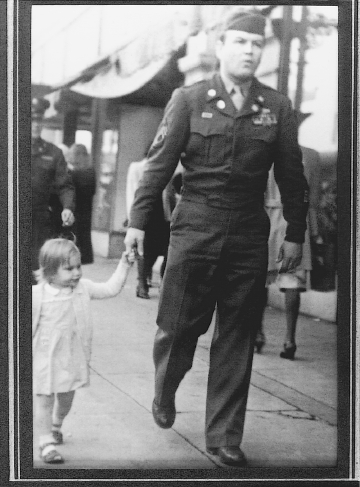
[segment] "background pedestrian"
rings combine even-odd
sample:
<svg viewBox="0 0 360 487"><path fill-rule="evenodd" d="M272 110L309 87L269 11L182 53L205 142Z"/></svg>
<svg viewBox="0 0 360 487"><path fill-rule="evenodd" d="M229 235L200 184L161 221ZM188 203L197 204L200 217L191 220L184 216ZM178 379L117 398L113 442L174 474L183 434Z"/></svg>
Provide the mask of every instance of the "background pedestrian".
<svg viewBox="0 0 360 487"><path fill-rule="evenodd" d="M63 207L57 192L55 184L51 187L51 192L49 202L49 208L50 210L53 229L53 238L57 237L66 236L71 239L73 226L64 226L61 215L62 213ZM57 147L62 151L66 164L67 162L67 156L69 149L65 144L58 144Z"/></svg>
<svg viewBox="0 0 360 487"><path fill-rule="evenodd" d="M66 227L71 226L74 222L75 196L75 190L62 151L53 144L45 141L41 136L43 125L43 118L45 111L50 105L47 100L39 98L33 98L31 108L32 119L31 130L31 178L32 200L32 270L35 271L38 267L38 257L40 248L46 240L56 236L58 229L51 212L50 203L50 198L53 191L58 196L62 206L61 215L61 224Z"/></svg>
<svg viewBox="0 0 360 487"><path fill-rule="evenodd" d="M76 200L75 217L75 224L74 228L76 239L76 243L81 253L82 265L92 263L94 259L93 254L93 250L91 238L91 230L92 216L93 200L96 190L96 176L95 171L91 163L90 158L85 145L81 144L73 144L68 151L67 162L71 169L71 173L75 189Z"/></svg>
<svg viewBox="0 0 360 487"><path fill-rule="evenodd" d="M170 233L170 221L165 215L164 204L165 202L167 213L172 212L173 203L170 202L171 196L169 191L165 197L161 193L157 198L152 209L150 217L145 230L144 251L143 255L138 257L137 261L138 275L138 284L136 290L137 297L144 299L150 299L149 292L149 287L152 283L152 269L158 257L163 256L164 258L160 270L160 279L162 279L166 264L166 259ZM132 162L129 167L127 176L126 199L128 216L130 215L131 207L138 187L142 178L147 159L145 157L142 161L136 162Z"/></svg>

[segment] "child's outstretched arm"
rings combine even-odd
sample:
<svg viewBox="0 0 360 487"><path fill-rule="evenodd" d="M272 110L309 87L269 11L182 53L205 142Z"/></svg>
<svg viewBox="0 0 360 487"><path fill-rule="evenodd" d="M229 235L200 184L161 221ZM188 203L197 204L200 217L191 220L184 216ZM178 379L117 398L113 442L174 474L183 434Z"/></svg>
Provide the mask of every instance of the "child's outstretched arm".
<svg viewBox="0 0 360 487"><path fill-rule="evenodd" d="M83 281L87 288L92 299L100 299L112 297L119 294L125 284L127 278L130 270L135 260L135 252L126 253L128 252L123 252L117 268L113 274L108 281L101 283L97 283L87 279L84 279Z"/></svg>

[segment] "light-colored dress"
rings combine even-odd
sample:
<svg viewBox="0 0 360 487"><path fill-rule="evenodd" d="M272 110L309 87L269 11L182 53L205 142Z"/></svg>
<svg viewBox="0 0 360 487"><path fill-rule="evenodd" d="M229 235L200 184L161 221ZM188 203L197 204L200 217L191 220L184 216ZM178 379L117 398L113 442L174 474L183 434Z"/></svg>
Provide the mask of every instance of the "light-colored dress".
<svg viewBox="0 0 360 487"><path fill-rule="evenodd" d="M275 180L273 168L269 172L268 182L265 197L265 208L268 214L270 221L270 231L268 243L269 245L267 285L277 282L279 288L300 288L304 291L310 287L310 274L309 272L312 268L309 230L308 226L305 235L305 240L303 244L303 255L301 263L294 273L290 273L278 275L281 264L276 262L279 254L280 248L285 239L287 223L283 216L283 210L280 192Z"/></svg>
<svg viewBox="0 0 360 487"><path fill-rule="evenodd" d="M42 283L32 287L33 363L33 394L43 394L48 395L53 393L68 392L89 385L89 366L91 355L91 347L93 328L90 310L90 300L108 298L114 296L120 292L126 280L130 265L121 261L116 270L109 280L104 283L96 283L87 279L82 279L74 290L69 288L57 289L47 283Z"/></svg>

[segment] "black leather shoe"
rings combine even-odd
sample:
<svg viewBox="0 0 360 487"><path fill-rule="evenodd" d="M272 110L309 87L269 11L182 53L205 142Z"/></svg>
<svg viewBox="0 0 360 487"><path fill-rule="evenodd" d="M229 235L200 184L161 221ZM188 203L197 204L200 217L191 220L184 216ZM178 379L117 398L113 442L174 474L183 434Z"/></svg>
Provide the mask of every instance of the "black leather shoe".
<svg viewBox="0 0 360 487"><path fill-rule="evenodd" d="M165 407L157 405L154 399L152 406L152 412L155 423L160 427L164 429L171 428L175 421L176 415L175 403L174 402L168 406Z"/></svg>
<svg viewBox="0 0 360 487"><path fill-rule="evenodd" d="M255 348L257 352L258 353L260 354L262 349L266 342L264 333L260 331L257 334L255 341Z"/></svg>
<svg viewBox="0 0 360 487"><path fill-rule="evenodd" d="M295 353L297 348L295 344L289 344L285 343L284 346L284 352L283 350L280 354L280 357L285 359L294 360Z"/></svg>
<svg viewBox="0 0 360 487"><path fill-rule="evenodd" d="M150 299L150 297L148 291L145 287L141 286L137 286L136 291L136 296L143 299Z"/></svg>
<svg viewBox="0 0 360 487"><path fill-rule="evenodd" d="M247 461L245 456L241 449L237 446L223 446L215 448L208 448L207 451L212 455L218 456L221 462L227 465L234 466L243 467L247 466Z"/></svg>

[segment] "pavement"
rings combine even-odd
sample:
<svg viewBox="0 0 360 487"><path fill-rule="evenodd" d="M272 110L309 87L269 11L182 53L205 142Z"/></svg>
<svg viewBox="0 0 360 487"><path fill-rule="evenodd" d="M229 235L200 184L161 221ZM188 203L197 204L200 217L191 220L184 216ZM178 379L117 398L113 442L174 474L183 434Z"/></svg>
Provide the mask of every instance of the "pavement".
<svg viewBox="0 0 360 487"><path fill-rule="evenodd" d="M136 271L135 265L120 296L105 300L92 301L94 331L90 386L76 392L72 410L63 423L64 444L57 447L66 460L63 465L48 466L39 461L36 429L34 437L34 468L71 469L119 469L132 470L201 469L210 478L226 471L226 467L206 452L204 434L205 406L209 353L214 324L199 340L192 368L180 385L176 397L177 417L172 429L162 430L153 421L151 410L154 387L154 370L152 358L153 339L157 328L155 324L159 295L159 276L154 272L154 284L150 291L150 301L135 297ZM285 317L283 311L267 306L265 314L266 343L261 354L255 353L242 448L247 456L250 467L320 468L337 467L337 383L336 324L300 314L297 332L297 351L294 362L279 358L285 332ZM83 276L100 282L108 279L117 265L117 260L96 257L95 263L83 267Z"/></svg>

